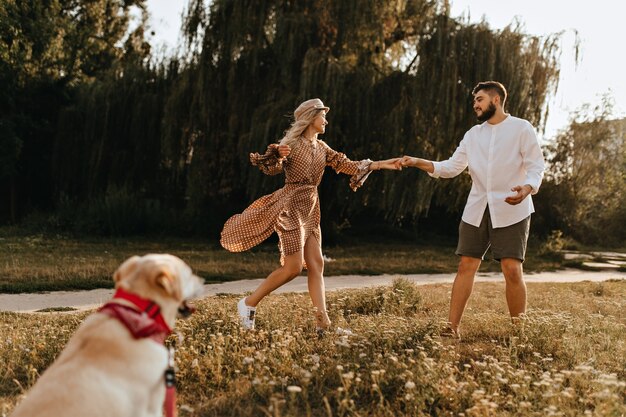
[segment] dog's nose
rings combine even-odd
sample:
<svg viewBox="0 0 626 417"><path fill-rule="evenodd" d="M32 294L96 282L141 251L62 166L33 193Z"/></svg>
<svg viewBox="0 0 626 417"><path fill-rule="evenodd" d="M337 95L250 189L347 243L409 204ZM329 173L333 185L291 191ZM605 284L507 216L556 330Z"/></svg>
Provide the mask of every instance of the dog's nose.
<svg viewBox="0 0 626 417"><path fill-rule="evenodd" d="M185 318L186 318L192 315L196 310L196 308L185 300L178 309L178 313L180 317Z"/></svg>

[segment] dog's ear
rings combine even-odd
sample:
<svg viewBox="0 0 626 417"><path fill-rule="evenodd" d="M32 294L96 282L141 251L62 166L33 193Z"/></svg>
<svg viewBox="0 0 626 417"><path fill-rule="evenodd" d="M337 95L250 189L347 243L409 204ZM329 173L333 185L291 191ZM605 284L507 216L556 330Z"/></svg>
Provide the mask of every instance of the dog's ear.
<svg viewBox="0 0 626 417"><path fill-rule="evenodd" d="M165 266L159 266L159 268L157 269L154 281L157 286L165 291L165 293L174 298L175 300L182 301L181 287L179 281L175 275Z"/></svg>
<svg viewBox="0 0 626 417"><path fill-rule="evenodd" d="M114 282L116 286L124 278L130 275L136 270L139 263L140 257L138 256L132 256L132 257L123 262L118 268L115 272L113 276Z"/></svg>

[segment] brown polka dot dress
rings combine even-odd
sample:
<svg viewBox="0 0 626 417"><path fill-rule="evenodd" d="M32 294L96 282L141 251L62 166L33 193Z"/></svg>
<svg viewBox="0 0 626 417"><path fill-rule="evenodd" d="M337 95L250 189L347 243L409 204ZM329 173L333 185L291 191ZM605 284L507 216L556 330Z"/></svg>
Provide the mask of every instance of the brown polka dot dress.
<svg viewBox="0 0 626 417"><path fill-rule="evenodd" d="M279 248L281 255L281 264L284 264L284 257L302 251L309 236L313 236L321 246L320 209L317 188L320 183L326 166L332 167L336 172L351 175L350 186L354 191L362 185L369 175L371 160L351 161L343 153L334 151L324 142L318 139L311 141L302 139L300 143L292 148L288 158L280 159L278 152L278 144L270 144L263 155L256 153L250 154L251 163L268 175L274 175L285 172L285 186L271 194L259 198L241 213L233 216L225 223L221 236L221 246L232 252L239 252L247 250L257 245L266 239L275 231L279 237Z"/></svg>

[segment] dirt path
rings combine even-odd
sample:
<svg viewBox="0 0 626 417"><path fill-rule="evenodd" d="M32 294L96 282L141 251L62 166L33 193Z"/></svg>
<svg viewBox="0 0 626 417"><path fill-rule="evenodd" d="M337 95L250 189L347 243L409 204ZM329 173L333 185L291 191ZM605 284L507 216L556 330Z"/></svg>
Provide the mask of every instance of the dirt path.
<svg viewBox="0 0 626 417"><path fill-rule="evenodd" d="M113 289L98 289L87 291L64 291L28 294L0 294L0 311L30 312L48 308L56 308L69 307L81 310L95 308L112 297ZM445 274L382 275L372 276L362 276L350 275L325 277L326 290L334 290L352 288L361 288L388 285L396 278L403 277L419 285L439 283L452 283L455 274ZM571 269L553 272L529 273L525 274L526 283L541 282L557 282L561 283L587 281L598 282L613 279L626 279L626 273L615 271L584 271ZM219 293L234 294L239 294L254 290L263 279L253 279L205 285L205 296L215 295ZM307 292L306 277L301 276L279 289L275 293L288 292ZM479 273L476 282L497 282L503 280L501 273Z"/></svg>

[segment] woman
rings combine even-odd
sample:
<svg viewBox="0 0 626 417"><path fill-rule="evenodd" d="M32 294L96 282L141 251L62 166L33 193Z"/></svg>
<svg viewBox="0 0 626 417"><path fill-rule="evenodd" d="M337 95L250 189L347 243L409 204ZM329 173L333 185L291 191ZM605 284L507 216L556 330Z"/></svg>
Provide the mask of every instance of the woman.
<svg viewBox="0 0 626 417"><path fill-rule="evenodd" d="M274 175L285 172L285 186L271 194L261 197L250 205L243 213L235 215L227 221L221 235L221 243L224 248L232 252L244 251L264 241L276 230L279 237L279 247L281 255L281 266L270 274L250 296L242 298L238 303L238 310L242 326L247 329L253 329L256 306L266 295L299 275L303 268L307 268L308 288L313 304L316 309L316 327L319 332L327 329L331 323L326 310L325 291L323 275L324 262L321 249L320 208L317 189L326 166L331 166L336 172L351 175L350 186L354 191L363 184L371 171L382 169L401 169L396 159L372 162L371 160L351 161L342 153L334 151L324 142L318 139L318 134L324 133L327 124L326 113L330 110L319 98L304 101L294 112L294 121L279 143L269 145L264 155L256 153L250 155L251 162L267 175Z"/></svg>

